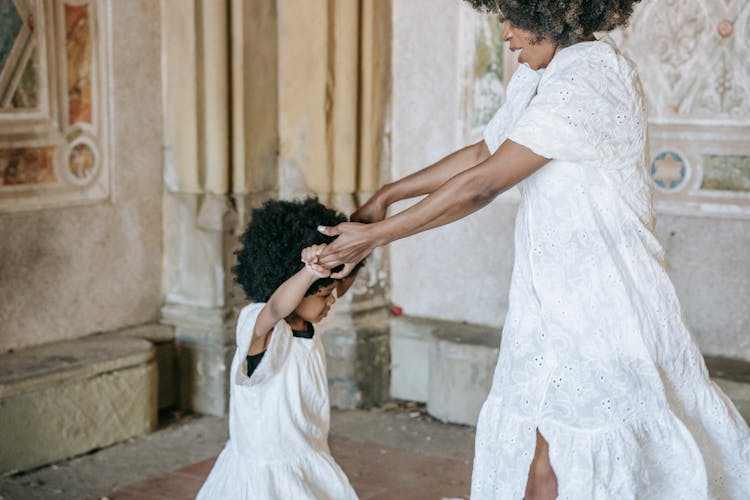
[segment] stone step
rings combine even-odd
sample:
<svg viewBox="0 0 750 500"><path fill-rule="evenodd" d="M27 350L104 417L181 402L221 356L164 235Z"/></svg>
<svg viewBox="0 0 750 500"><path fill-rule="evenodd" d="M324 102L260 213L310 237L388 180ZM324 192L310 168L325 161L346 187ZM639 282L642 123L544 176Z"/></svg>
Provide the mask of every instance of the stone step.
<svg viewBox="0 0 750 500"><path fill-rule="evenodd" d="M390 336L391 350L391 397L426 403L428 412L435 417L448 422L475 425L482 405L490 389L499 350L501 333L499 329L447 321L401 316L392 319ZM706 356L706 363L713 381L731 398L746 421L750 421L750 361Z"/></svg>
<svg viewBox="0 0 750 500"><path fill-rule="evenodd" d="M157 425L157 368L154 348L150 342L117 334L106 334L34 347L0 356L0 471L0 475L33 468L150 432Z"/></svg>
<svg viewBox="0 0 750 500"><path fill-rule="evenodd" d="M501 333L498 329L456 322L401 316L391 320L391 397L426 403L428 412L435 417L447 422L475 425L480 410L489 391L497 359Z"/></svg>

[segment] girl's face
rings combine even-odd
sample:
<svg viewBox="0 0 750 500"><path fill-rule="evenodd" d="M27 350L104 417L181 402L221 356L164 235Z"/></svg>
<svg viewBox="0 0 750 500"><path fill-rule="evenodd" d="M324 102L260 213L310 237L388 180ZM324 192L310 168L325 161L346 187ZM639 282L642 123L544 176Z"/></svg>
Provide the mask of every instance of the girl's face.
<svg viewBox="0 0 750 500"><path fill-rule="evenodd" d="M508 43L510 50L518 54L518 59L519 63L527 63L532 69L537 70L545 67L550 63L558 48L554 43L547 39L543 39L534 43L535 36L532 32L521 29L506 20L504 23L502 36L504 41Z"/></svg>
<svg viewBox="0 0 750 500"><path fill-rule="evenodd" d="M320 289L312 295L305 296L295 310L289 322L294 323L295 316L300 319L314 324L320 322L327 314L331 306L335 303L336 299L334 292L336 288L337 282L333 283ZM297 328L303 325L290 324L292 327Z"/></svg>

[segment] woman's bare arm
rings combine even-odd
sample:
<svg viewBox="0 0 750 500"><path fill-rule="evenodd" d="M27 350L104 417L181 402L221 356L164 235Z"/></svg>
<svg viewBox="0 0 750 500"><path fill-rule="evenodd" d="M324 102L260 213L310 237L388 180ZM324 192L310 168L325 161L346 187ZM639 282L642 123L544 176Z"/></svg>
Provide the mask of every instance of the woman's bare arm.
<svg viewBox="0 0 750 500"><path fill-rule="evenodd" d="M487 205L498 195L527 177L546 164L549 160L510 140L506 140L495 154L479 164L453 177L424 199L408 209L385 220L371 224L344 223L332 228L324 228L325 234L339 237L320 255L319 263L331 268L344 262L346 268L332 277L339 278L347 275L356 264L374 248L411 235L458 220Z"/></svg>
<svg viewBox="0 0 750 500"><path fill-rule="evenodd" d="M431 193L435 191L453 177L479 164L491 156L485 142L483 140L448 155L437 162L399 180L382 186L361 208L352 214L351 221L360 222L377 222L384 219L388 206L397 201Z"/></svg>
<svg viewBox="0 0 750 500"><path fill-rule="evenodd" d="M490 154L485 142L483 140L463 148L447 156L435 163L397 181L384 186L384 196L389 205L397 201L431 193L435 191L453 177L479 164L489 158Z"/></svg>

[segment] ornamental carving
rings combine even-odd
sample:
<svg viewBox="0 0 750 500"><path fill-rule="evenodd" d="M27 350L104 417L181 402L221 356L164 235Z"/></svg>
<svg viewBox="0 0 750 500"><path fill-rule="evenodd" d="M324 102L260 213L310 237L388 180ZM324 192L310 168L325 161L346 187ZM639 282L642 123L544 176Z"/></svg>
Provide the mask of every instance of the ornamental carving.
<svg viewBox="0 0 750 500"><path fill-rule="evenodd" d="M622 51L637 63L649 109L651 156L651 170L658 193L657 199L673 210L693 210L695 206L704 214L715 206L718 213L727 213L726 205L733 205L732 214L750 217L750 169L746 168L750 150L750 2L743 0L645 0L638 5L628 28L612 34Z"/></svg>
<svg viewBox="0 0 750 500"><path fill-rule="evenodd" d="M110 177L108 157L107 129L108 109L106 95L109 55L106 51L104 13L96 0L0 0L0 211L28 210L63 205L87 203L108 199L110 192Z"/></svg>
<svg viewBox="0 0 750 500"><path fill-rule="evenodd" d="M737 22L747 25L750 12L750 2L735 0L651 0L639 5L627 31L617 36L619 46L639 67L652 118L685 120L694 119L729 119L748 122L747 112L750 108L750 63L748 59L748 36L737 36L748 31L746 27L737 34Z"/></svg>

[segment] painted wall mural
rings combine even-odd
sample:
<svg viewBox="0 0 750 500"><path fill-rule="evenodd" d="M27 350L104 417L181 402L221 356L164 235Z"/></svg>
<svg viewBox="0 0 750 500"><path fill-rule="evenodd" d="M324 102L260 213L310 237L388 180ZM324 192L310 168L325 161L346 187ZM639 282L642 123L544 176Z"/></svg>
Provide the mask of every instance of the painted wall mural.
<svg viewBox="0 0 750 500"><path fill-rule="evenodd" d="M493 16L483 16L477 20L475 37L472 98L472 115L471 124L472 128L483 127L487 124L504 101L505 93L503 59L504 48L502 38L502 26Z"/></svg>
<svg viewBox="0 0 750 500"><path fill-rule="evenodd" d="M703 176L701 189L742 192L750 192L750 156L732 155L719 155L711 154L709 155L704 155L702 160L703 168Z"/></svg>
<svg viewBox="0 0 750 500"><path fill-rule="evenodd" d="M65 4L67 82L69 117L70 125L80 121L91 123L91 83L92 41L89 26L89 14L87 5L75 6Z"/></svg>
<svg viewBox="0 0 750 500"><path fill-rule="evenodd" d="M485 126L505 101L505 87L514 67L509 67L505 53L506 48L502 40L502 25L498 21L497 16L477 13L467 4L463 4L459 20L460 30L459 42L460 46L459 51L462 62L459 66L461 73L459 77L460 83L459 92L463 117L461 143L472 142L479 139Z"/></svg>
<svg viewBox="0 0 750 500"><path fill-rule="evenodd" d="M0 150L0 187L42 184L55 182L57 178L53 167L54 147L38 148L16 148Z"/></svg>
<svg viewBox="0 0 750 500"><path fill-rule="evenodd" d="M107 126L109 113L105 96L107 69L110 59L108 52L106 9L100 9L97 0L0 0L0 211L30 210L63 205L90 203L105 200L109 197L111 172L108 159Z"/></svg>

